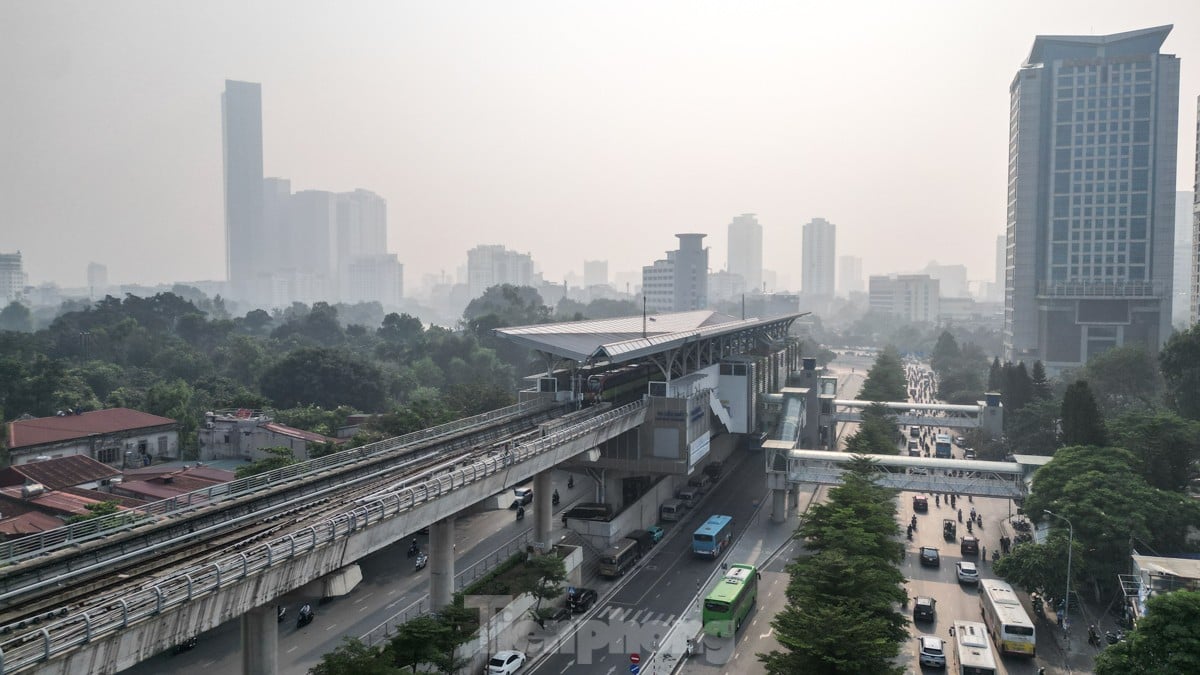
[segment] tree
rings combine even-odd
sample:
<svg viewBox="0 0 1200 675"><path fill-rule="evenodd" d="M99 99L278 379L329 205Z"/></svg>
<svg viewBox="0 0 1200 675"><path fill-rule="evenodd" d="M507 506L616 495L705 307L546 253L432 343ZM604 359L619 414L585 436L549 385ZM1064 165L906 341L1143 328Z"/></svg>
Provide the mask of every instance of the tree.
<svg viewBox="0 0 1200 675"><path fill-rule="evenodd" d="M541 605L543 600L552 600L563 593L562 582L566 581L566 571L564 561L552 552L545 555L535 555L530 557L521 568L523 573L518 586L521 592L529 592L536 600L535 605L529 610L531 618L537 622L540 626L544 626L544 621L553 615L554 609L543 609Z"/></svg>
<svg viewBox="0 0 1200 675"><path fill-rule="evenodd" d="M90 513L76 515L69 517L66 522L69 524L116 513L121 509L116 501L104 501L101 502L86 504L85 509Z"/></svg>
<svg viewBox="0 0 1200 675"><path fill-rule="evenodd" d="M311 404L330 409L345 405L367 412L380 411L385 405L384 376L377 366L345 351L315 347L304 347L293 351L265 371L260 382L261 391L280 407L287 408L303 406Z"/></svg>
<svg viewBox="0 0 1200 675"><path fill-rule="evenodd" d="M1141 475L1154 487L1162 490L1185 491L1190 481L1200 476L1200 423L1185 419L1172 412L1155 412L1131 412L1108 422L1108 435L1114 445L1130 451L1137 458Z"/></svg>
<svg viewBox="0 0 1200 675"><path fill-rule="evenodd" d="M1033 399L1033 384L1022 361L1016 364L1006 363L1003 368L1003 377L1004 385L1002 392L1006 415L1021 409Z"/></svg>
<svg viewBox="0 0 1200 675"><path fill-rule="evenodd" d="M294 464L298 462L291 449L285 446L265 448L261 449L270 456L254 462L250 464L239 466L235 472L235 477L239 479L267 472Z"/></svg>
<svg viewBox="0 0 1200 675"><path fill-rule="evenodd" d="M1035 400L1016 411L1005 415L1006 434L1008 449L1014 454L1018 453L1048 456L1053 455L1060 445L1058 428L1063 406L1056 400ZM988 458L1000 460L1002 456Z"/></svg>
<svg viewBox="0 0 1200 675"><path fill-rule="evenodd" d="M941 376L944 372L956 366L961 357L961 352L957 341L950 331L946 330L941 333L933 350L930 360L931 368Z"/></svg>
<svg viewBox="0 0 1200 675"><path fill-rule="evenodd" d="M1087 555L1075 558L1075 564L1081 567L1081 576L1103 587L1110 587L1128 565L1129 541L1137 540L1157 550L1185 550L1189 527L1200 520L1200 505L1181 493L1159 490L1150 486L1140 474L1136 457L1127 450L1109 447L1069 446L1058 450L1051 461L1036 471L1024 509L1034 521L1044 519L1043 510L1048 509L1070 520L1074 527L1075 540L1081 544ZM1052 527L1065 529L1066 525L1058 519L1052 519Z"/></svg>
<svg viewBox="0 0 1200 675"><path fill-rule="evenodd" d="M550 311L545 305L539 293L533 287L504 284L487 288L483 295L470 301L463 313L463 321L468 324L489 315L496 315L501 326L515 326L542 323L549 319Z"/></svg>
<svg viewBox="0 0 1200 675"><path fill-rule="evenodd" d="M1166 385L1167 397L1178 413L1187 419L1200 420L1200 322L1186 331L1172 335L1159 354L1159 363Z"/></svg>
<svg viewBox="0 0 1200 675"><path fill-rule="evenodd" d="M898 454L897 438L899 433L893 417L890 413L889 409L878 403L874 403L863 410L862 415L862 420L856 432L847 439L846 447L847 451L857 454Z"/></svg>
<svg viewBox="0 0 1200 675"><path fill-rule="evenodd" d="M893 663L901 643L907 639L907 619L894 608L907 599L898 565L904 554L896 522L894 493L872 482L876 467L862 458L855 458L842 478L842 484L830 491L828 501L813 507L797 532L805 539L808 552L789 566L788 604L771 622L782 649L758 655L769 673L899 673L904 671Z"/></svg>
<svg viewBox="0 0 1200 675"><path fill-rule="evenodd" d="M1095 675L1170 675L1200 672L1200 591L1179 590L1151 596L1147 603L1147 613L1123 642L1110 646L1096 657Z"/></svg>
<svg viewBox="0 0 1200 675"><path fill-rule="evenodd" d="M0 331L28 332L32 332L33 329L30 310L22 304L16 301L12 301L9 305L0 310Z"/></svg>
<svg viewBox="0 0 1200 675"><path fill-rule="evenodd" d="M312 675L399 675L402 671L390 662L389 655L366 645L356 638L344 637L342 644L322 657L322 661L308 671Z"/></svg>
<svg viewBox="0 0 1200 675"><path fill-rule="evenodd" d="M1108 417L1129 410L1141 410L1161 405L1164 393L1164 381L1154 357L1144 344L1135 343L1109 349L1091 358L1083 369L1080 378L1087 381L1101 411Z"/></svg>
<svg viewBox="0 0 1200 675"><path fill-rule="evenodd" d="M1028 542L1015 545L1009 554L1002 557L995 563L994 570L1000 577L1030 593L1039 593L1053 605L1056 601L1063 598L1067 585L1067 550L1069 539L1066 532L1056 530L1054 536L1049 538L1044 545ZM1081 542L1077 539L1074 543L1072 559L1081 559L1084 553ZM1074 578L1070 584L1073 588L1081 573L1079 566L1071 569Z"/></svg>
<svg viewBox="0 0 1200 675"><path fill-rule="evenodd" d="M414 674L422 663L433 663L439 656L450 632L448 628L434 616L424 615L407 622L399 627L396 635L390 642L390 648L395 658L395 665L411 668Z"/></svg>
<svg viewBox="0 0 1200 675"><path fill-rule="evenodd" d="M1086 380L1077 380L1069 385L1065 393L1062 405L1061 421L1062 429L1062 444L1067 445L1089 445L1100 446L1106 443L1103 419Z"/></svg>
<svg viewBox="0 0 1200 675"><path fill-rule="evenodd" d="M1044 366L1041 360L1036 360L1032 369L1032 391L1034 399L1043 401L1052 398L1053 394Z"/></svg>
<svg viewBox="0 0 1200 675"><path fill-rule="evenodd" d="M995 357L989 369L987 386L989 392L998 392L1002 391L1004 387L1003 370L998 357Z"/></svg>
<svg viewBox="0 0 1200 675"><path fill-rule="evenodd" d="M858 400L876 401L881 402L907 400L908 394L907 381L899 354L894 347L889 346L880 351L857 396Z"/></svg>

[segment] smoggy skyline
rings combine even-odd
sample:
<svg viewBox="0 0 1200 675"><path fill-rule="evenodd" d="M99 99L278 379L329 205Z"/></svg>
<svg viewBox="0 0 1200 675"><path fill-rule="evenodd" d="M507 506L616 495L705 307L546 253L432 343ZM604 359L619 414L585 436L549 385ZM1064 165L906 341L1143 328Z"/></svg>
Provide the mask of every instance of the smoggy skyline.
<svg viewBox="0 0 1200 675"><path fill-rule="evenodd" d="M835 8L799 3L453 3L234 3L7 3L1 6L0 81L9 104L0 108L0 251L21 250L30 281L82 286L88 261L105 263L113 284L225 278L220 96L226 78L262 83L264 173L291 179L293 189L372 190L388 201L389 247L405 265L406 288L416 289L423 273L453 273L476 244L499 243L531 255L549 281L582 271L583 260L608 260L610 276L639 269L675 246L675 232L706 232L712 270L725 267L727 224L740 213L756 213L764 228L764 265L799 285L801 226L819 216L837 225L837 255L861 256L866 274L920 269L929 261L967 264L971 279L992 279L996 236L1004 231L1010 84L1038 34L1105 34L1174 23L1163 50L1182 59L1178 190L1192 189L1197 97L1200 92L1200 4L1153 2L1016 2L994 7L952 3L857 3Z"/></svg>

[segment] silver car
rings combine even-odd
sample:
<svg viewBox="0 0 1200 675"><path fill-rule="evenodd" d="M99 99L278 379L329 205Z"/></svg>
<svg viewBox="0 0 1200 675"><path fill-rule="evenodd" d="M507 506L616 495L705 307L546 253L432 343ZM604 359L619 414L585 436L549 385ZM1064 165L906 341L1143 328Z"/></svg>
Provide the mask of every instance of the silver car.
<svg viewBox="0 0 1200 675"><path fill-rule="evenodd" d="M937 668L946 668L946 658L943 640L935 636L923 635L918 638L919 648L919 663L923 666L927 666Z"/></svg>
<svg viewBox="0 0 1200 675"><path fill-rule="evenodd" d="M965 584L978 584L980 578L976 564L972 562L964 561L956 562L956 571L958 582Z"/></svg>

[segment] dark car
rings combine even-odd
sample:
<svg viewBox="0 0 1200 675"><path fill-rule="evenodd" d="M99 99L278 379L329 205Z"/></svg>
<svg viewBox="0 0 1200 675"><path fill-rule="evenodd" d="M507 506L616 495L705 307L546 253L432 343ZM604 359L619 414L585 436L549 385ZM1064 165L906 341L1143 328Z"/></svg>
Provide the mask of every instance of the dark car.
<svg viewBox="0 0 1200 675"><path fill-rule="evenodd" d="M940 558L939 549L932 547L921 547L920 552L920 564L924 566L940 567Z"/></svg>
<svg viewBox="0 0 1200 675"><path fill-rule="evenodd" d="M978 556L980 552L980 546L978 538L972 535L964 535L961 541L960 548L960 552L962 556Z"/></svg>
<svg viewBox="0 0 1200 675"><path fill-rule="evenodd" d="M585 612L594 604L598 597L595 590L584 588L569 588L567 596L566 606L576 613Z"/></svg>
<svg viewBox="0 0 1200 675"><path fill-rule="evenodd" d="M715 482L720 476L723 470L723 461L713 461L704 467L703 472L709 476Z"/></svg>
<svg viewBox="0 0 1200 675"><path fill-rule="evenodd" d="M919 512L928 512L928 500L926 495L915 495L913 498L913 510Z"/></svg>
<svg viewBox="0 0 1200 675"><path fill-rule="evenodd" d="M936 601L934 598L921 596L916 598L914 602L913 613L913 621L934 621L936 617Z"/></svg>
<svg viewBox="0 0 1200 675"><path fill-rule="evenodd" d="M560 622L570 620L572 613L570 609L566 607L560 607L562 608L557 608L550 619L556 622Z"/></svg>

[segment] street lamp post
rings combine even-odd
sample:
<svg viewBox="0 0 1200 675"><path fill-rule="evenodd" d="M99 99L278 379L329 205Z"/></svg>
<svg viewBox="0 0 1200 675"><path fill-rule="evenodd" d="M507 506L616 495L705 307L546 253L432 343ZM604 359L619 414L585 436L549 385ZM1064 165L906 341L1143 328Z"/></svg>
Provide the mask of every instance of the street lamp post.
<svg viewBox="0 0 1200 675"><path fill-rule="evenodd" d="M1073 526L1070 520L1063 516L1044 509L1044 513L1063 520L1068 523L1069 531L1068 558L1068 562L1066 584L1066 593L1064 597L1064 613L1063 630L1066 631L1069 618L1069 598L1071 574L1071 568L1073 544Z"/></svg>

